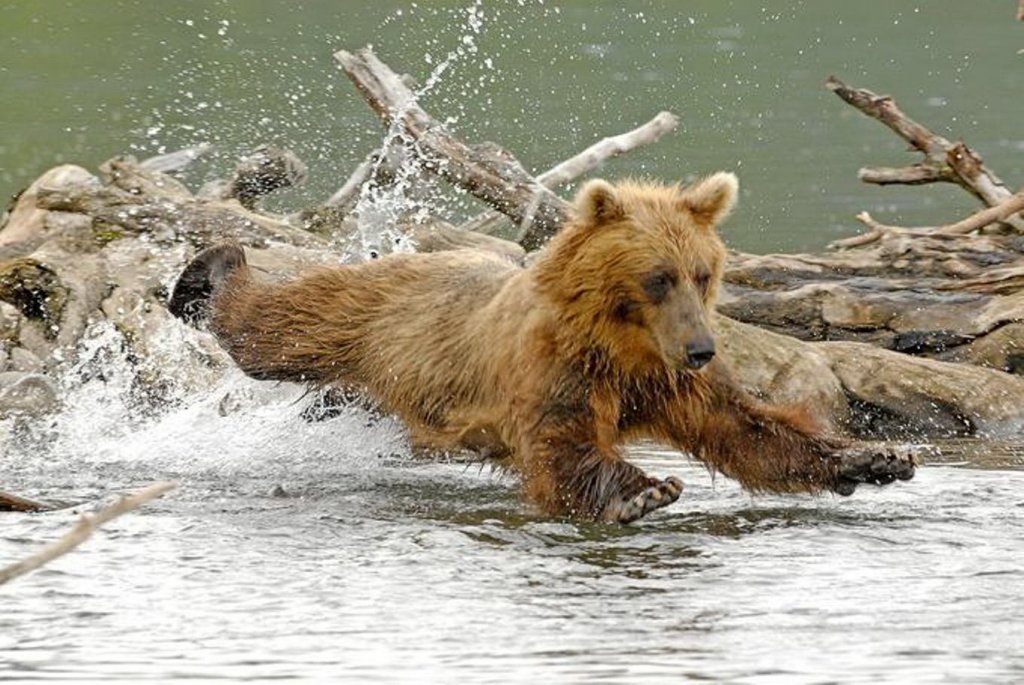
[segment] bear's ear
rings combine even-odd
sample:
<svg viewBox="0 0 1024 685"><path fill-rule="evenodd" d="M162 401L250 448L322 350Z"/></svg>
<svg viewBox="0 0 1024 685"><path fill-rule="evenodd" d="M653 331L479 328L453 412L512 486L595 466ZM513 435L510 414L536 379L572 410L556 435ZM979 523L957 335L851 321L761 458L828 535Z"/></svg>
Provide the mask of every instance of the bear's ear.
<svg viewBox="0 0 1024 685"><path fill-rule="evenodd" d="M620 220L625 217L625 211L614 187L606 181L599 179L595 179L586 183L577 194L574 203L577 219L588 224L602 224Z"/></svg>
<svg viewBox="0 0 1024 685"><path fill-rule="evenodd" d="M727 217L735 206L738 192L738 180L735 174L728 172L718 172L683 190L679 202L680 208L690 212L700 221L714 226Z"/></svg>

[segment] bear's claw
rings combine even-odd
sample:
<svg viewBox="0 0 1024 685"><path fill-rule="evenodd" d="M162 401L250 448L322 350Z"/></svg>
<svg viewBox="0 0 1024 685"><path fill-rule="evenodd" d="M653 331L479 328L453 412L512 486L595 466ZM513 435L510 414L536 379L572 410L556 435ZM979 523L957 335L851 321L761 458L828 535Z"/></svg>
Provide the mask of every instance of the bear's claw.
<svg viewBox="0 0 1024 685"><path fill-rule="evenodd" d="M839 463L838 472L839 480L835 490L840 495L851 495L860 483L869 483L879 485L885 485L897 480L910 480L914 475L916 467L920 464L920 449L905 445L878 445L864 444L845 449L838 453Z"/></svg>
<svg viewBox="0 0 1024 685"><path fill-rule="evenodd" d="M659 481L652 479L652 484L636 495L631 497L624 497L621 501L612 503L605 511L605 520L623 523L629 523L638 519L655 510L669 505L678 499L683 489L683 482L676 477L670 476L664 480Z"/></svg>

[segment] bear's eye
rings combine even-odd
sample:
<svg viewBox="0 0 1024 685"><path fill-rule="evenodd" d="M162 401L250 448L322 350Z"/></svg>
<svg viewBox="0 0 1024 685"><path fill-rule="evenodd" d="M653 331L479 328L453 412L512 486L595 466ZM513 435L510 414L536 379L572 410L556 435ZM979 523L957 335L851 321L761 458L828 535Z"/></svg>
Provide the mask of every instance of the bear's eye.
<svg viewBox="0 0 1024 685"><path fill-rule="evenodd" d="M659 270L649 275L644 281L643 288L646 293L654 303L659 303L665 300L672 288L676 285L677 277L673 271L665 270Z"/></svg>
<svg viewBox="0 0 1024 685"><path fill-rule="evenodd" d="M639 310L639 304L628 298L623 298L617 301L613 309L613 314L616 319L625 322L635 322L636 317Z"/></svg>

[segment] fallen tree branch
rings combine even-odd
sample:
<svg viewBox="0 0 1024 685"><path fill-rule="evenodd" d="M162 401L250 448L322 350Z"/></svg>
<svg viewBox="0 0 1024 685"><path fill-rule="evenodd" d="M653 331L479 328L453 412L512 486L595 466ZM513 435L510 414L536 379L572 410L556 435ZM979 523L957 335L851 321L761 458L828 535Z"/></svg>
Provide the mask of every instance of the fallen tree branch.
<svg viewBox="0 0 1024 685"><path fill-rule="evenodd" d="M146 171L173 174L183 170L196 160L212 151L215 147L210 143L204 142L180 150L148 158L140 162L139 166Z"/></svg>
<svg viewBox="0 0 1024 685"><path fill-rule="evenodd" d="M369 178L381 154L381 150L374 150L359 164L346 181L323 205L329 208L341 208L353 206L363 185Z"/></svg>
<svg viewBox="0 0 1024 685"><path fill-rule="evenodd" d="M862 169L858 175L862 181L884 184L900 183L917 184L939 181L949 181L957 183L992 208L1012 195L1011 191L983 162L981 156L963 143L953 143L910 118L899 108L890 96L883 96L866 89L850 87L833 75L826 80L826 87L846 102L868 116L881 122L925 156L925 161L917 165L900 169L869 167ZM1010 215L1000 221L1020 232L1024 232L1024 217Z"/></svg>
<svg viewBox="0 0 1024 685"><path fill-rule="evenodd" d="M874 220L868 212L862 212L855 216L859 221L869 228L869 231L861 235L832 242L830 246L836 248L849 248L865 245L880 239L887 235L902 235L940 238L953 238L965 235L1002 221L1016 213L1024 210L1024 187L1021 190L995 206L977 212L955 223L936 227L920 227L908 228L885 225Z"/></svg>
<svg viewBox="0 0 1024 685"><path fill-rule="evenodd" d="M937 165L925 163L921 163L904 167L895 168L891 167L862 167L858 172L858 179L864 182L880 185L892 185L896 184L911 185L920 185L938 182L956 182L955 174L948 165Z"/></svg>
<svg viewBox="0 0 1024 685"><path fill-rule="evenodd" d="M568 204L536 180L509 154L493 145L470 146L455 137L439 122L422 109L417 102L417 96L397 74L379 60L368 47L353 54L343 50L336 53L335 58L374 110L390 125L398 128L411 138L421 162L426 168L467 191L508 216L521 228L523 248L537 249L562 223L568 214Z"/></svg>
<svg viewBox="0 0 1024 685"><path fill-rule="evenodd" d="M175 488L175 483L161 482L149 486L131 495L122 497L114 504L91 514L84 514L70 531L56 542L25 559L0 570L0 585L39 568L73 550L87 540L98 527L145 504Z"/></svg>
<svg viewBox="0 0 1024 685"><path fill-rule="evenodd" d="M33 512L43 511L50 508L45 504L4 491L0 491L0 511Z"/></svg>
<svg viewBox="0 0 1024 685"><path fill-rule="evenodd" d="M679 118L671 112L663 111L646 123L630 131L614 136L604 138L578 154L560 163L536 177L537 181L552 190L592 171L605 161L635 149L655 143L678 126ZM491 234L506 221L503 214L489 210L463 223L459 229Z"/></svg>

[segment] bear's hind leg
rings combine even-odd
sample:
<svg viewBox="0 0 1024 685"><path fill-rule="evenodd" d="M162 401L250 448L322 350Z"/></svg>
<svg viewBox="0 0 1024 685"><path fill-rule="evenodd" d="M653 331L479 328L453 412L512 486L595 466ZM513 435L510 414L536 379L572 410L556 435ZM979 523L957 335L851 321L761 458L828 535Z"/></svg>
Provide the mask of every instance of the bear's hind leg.
<svg viewBox="0 0 1024 685"><path fill-rule="evenodd" d="M246 266L246 259L241 246L235 243L225 243L204 250L189 263L179 277L168 303L168 309L174 316L194 325L206 320L209 315L209 303L216 288L225 282L229 276L238 269Z"/></svg>

